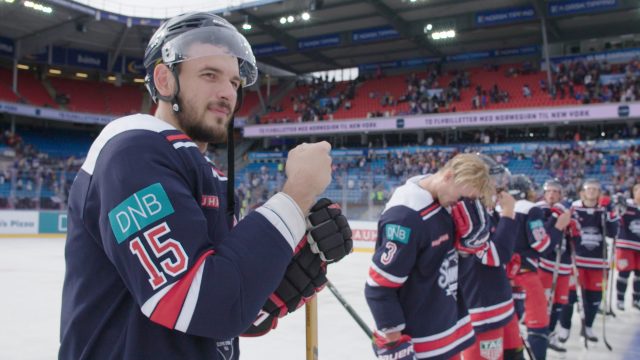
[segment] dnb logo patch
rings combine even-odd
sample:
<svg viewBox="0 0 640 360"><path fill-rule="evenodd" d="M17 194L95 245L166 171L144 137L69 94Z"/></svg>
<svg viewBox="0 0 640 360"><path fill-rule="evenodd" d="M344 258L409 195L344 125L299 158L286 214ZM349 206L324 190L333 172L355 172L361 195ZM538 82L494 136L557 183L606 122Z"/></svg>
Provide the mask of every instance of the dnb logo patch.
<svg viewBox="0 0 640 360"><path fill-rule="evenodd" d="M126 240L129 236L141 230L147 226L173 213L174 210L165 191L160 183L156 183L136 192L111 210L108 215L110 224L117 241L119 245Z"/></svg>
<svg viewBox="0 0 640 360"><path fill-rule="evenodd" d="M386 239L393 241L399 242L404 244L408 244L411 232L410 228L395 224L386 224L384 231Z"/></svg>

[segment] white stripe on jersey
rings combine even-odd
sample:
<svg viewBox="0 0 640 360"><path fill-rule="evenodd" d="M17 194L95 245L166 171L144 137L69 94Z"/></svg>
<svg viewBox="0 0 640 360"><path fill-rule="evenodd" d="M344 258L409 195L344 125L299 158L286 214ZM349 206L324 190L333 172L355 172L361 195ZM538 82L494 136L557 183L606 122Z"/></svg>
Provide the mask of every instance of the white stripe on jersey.
<svg viewBox="0 0 640 360"><path fill-rule="evenodd" d="M186 142L179 142L173 143L173 147L176 149L178 149L184 147L197 147L197 146L194 142L188 141L184 141Z"/></svg>
<svg viewBox="0 0 640 360"><path fill-rule="evenodd" d="M462 343L474 336L474 332L472 328L471 331L465 335L457 339L449 344L438 349L424 352L416 352L416 358L423 359L440 355L449 351L453 349ZM468 315L458 321L456 325L449 329L445 331L438 334L420 338L413 338L414 345L416 343L420 343L436 341L449 335L453 333L460 328L464 326L470 322L470 316Z"/></svg>
<svg viewBox="0 0 640 360"><path fill-rule="evenodd" d="M93 174L98 156L108 141L117 135L127 131L136 130L146 130L158 133L168 130L176 130L173 126L151 115L140 114L136 114L117 119L109 123L102 131L93 143L81 168L90 175Z"/></svg>
<svg viewBox="0 0 640 360"><path fill-rule="evenodd" d="M378 274L389 281L400 285L404 283L408 278L408 276L400 277L391 274L382 270L373 262L371 264L371 268ZM369 279L371 279L373 283L369 285L374 286L381 286L369 277L367 281L369 284Z"/></svg>
<svg viewBox="0 0 640 360"><path fill-rule="evenodd" d="M191 284L182 308L176 323L175 329L186 333L189 326L196 307L200 290L205 262L202 262Z"/></svg>
<svg viewBox="0 0 640 360"><path fill-rule="evenodd" d="M167 292L172 289L172 287L178 282L175 282L162 289L157 292L145 302L141 308L142 313L149 318L152 314L157 305Z"/></svg>

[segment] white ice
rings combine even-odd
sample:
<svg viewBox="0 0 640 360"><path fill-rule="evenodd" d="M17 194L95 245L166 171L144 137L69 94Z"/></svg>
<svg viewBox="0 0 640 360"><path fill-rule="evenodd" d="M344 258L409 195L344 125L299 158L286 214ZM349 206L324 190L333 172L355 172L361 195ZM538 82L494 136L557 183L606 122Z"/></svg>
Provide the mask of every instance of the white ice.
<svg viewBox="0 0 640 360"><path fill-rule="evenodd" d="M0 298L0 360L16 360L55 359L57 355L62 282L64 273L64 239L58 238L41 239L35 238L0 238L0 283L3 289ZM374 359L369 342L365 334L327 288L319 296L319 360L337 360L350 359L359 360ZM608 352L601 341L590 346L588 351L584 350L578 335L579 315L574 314L574 328L568 344L569 351L563 359L640 359L640 311L631 308L629 288L625 313L617 310L617 318L607 318L607 335L615 351ZM266 359L291 360L305 359L305 315L302 307L295 313L281 319L278 327L267 335L259 338L241 338L241 360L262 360ZM354 253L341 262L330 266L329 277L342 294L368 324L373 325L363 294L370 253ZM601 317L597 316L595 330L601 338ZM548 359L561 359L555 353L549 351Z"/></svg>

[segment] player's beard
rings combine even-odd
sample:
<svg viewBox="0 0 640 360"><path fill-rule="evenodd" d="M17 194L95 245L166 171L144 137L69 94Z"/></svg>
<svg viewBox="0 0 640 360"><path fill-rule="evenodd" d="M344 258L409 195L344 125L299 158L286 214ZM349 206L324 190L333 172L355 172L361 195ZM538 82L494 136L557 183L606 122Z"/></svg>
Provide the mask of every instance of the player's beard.
<svg viewBox="0 0 640 360"><path fill-rule="evenodd" d="M224 118L220 116L216 116L213 123L207 121L207 117L208 109L214 105L218 107L228 109L231 114L231 106L226 101L211 102L200 112L197 111L198 107L188 101L184 102L180 96L175 98L181 111L175 113L178 124L181 130L193 140L197 142L210 143L225 143L227 140L227 126L230 120L230 116Z"/></svg>

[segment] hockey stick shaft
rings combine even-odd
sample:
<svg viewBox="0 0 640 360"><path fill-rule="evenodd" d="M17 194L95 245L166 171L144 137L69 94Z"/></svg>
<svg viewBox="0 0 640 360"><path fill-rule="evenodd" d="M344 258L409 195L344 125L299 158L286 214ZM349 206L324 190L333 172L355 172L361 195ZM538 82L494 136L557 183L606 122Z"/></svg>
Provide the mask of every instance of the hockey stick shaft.
<svg viewBox="0 0 640 360"><path fill-rule="evenodd" d="M553 274L552 277L552 283L549 296L547 305L548 305L548 314L550 317L553 310L553 307L558 278L559 276L559 268L561 258L562 248L560 243L556 248L556 255ZM564 239L564 234L563 237Z"/></svg>
<svg viewBox="0 0 640 360"><path fill-rule="evenodd" d="M608 275L607 271L609 267L609 258L607 252L607 231L606 208L603 208L602 213L602 236L603 260L607 263L607 267L603 267L602 286L602 324L603 328L602 329L603 341L608 350L612 352L612 347L608 341L606 337L606 321L608 309L607 303Z"/></svg>
<svg viewBox="0 0 640 360"><path fill-rule="evenodd" d="M364 332L365 332L369 339L373 339L373 332L364 321L357 313L340 293L336 287L335 287L331 281L327 281L327 286L332 293L345 309L352 317Z"/></svg>
<svg viewBox="0 0 640 360"><path fill-rule="evenodd" d="M305 304L306 326L306 360L318 360L318 332L317 327L318 327L317 304L317 295L315 295Z"/></svg>
<svg viewBox="0 0 640 360"><path fill-rule="evenodd" d="M584 338L584 345L588 350L588 340L586 334L586 323L584 310L586 309L583 302L582 292L582 288L580 284L579 272L577 268L576 261L576 251L573 245L571 248L571 257L573 269L576 277L576 293L577 297L578 309L581 321L582 331L585 331Z"/></svg>

